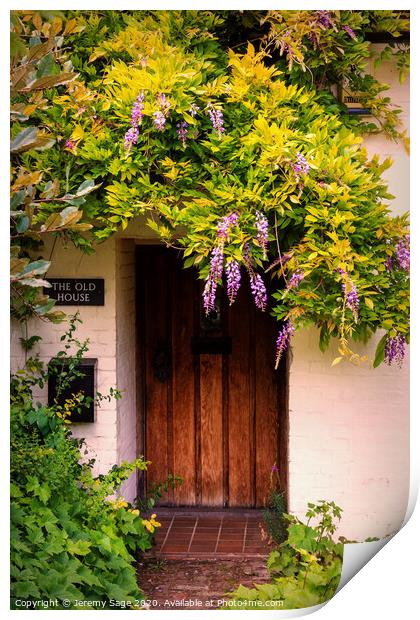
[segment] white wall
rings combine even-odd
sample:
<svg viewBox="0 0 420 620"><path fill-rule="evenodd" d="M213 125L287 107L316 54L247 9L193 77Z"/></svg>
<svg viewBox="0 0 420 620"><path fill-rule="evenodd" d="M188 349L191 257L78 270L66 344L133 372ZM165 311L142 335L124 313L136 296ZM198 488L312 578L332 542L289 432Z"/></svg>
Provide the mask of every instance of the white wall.
<svg viewBox="0 0 420 620"><path fill-rule="evenodd" d="M307 502L322 499L335 501L344 511L339 533L350 539L362 540L370 536L382 537L399 528L406 510L409 485L409 359L401 369L383 364L375 370L368 364L357 367L345 361L332 369L331 362L337 355L337 343L332 343L327 353L321 353L318 346L318 334L314 328L298 332L294 338L290 377L289 497L291 510L304 516ZM396 196L391 206L394 213L398 214L409 210L409 173L408 156L402 144L389 141L382 135L368 137L365 143L370 154L379 153L381 157L392 156L395 165L383 175L388 180L390 192ZM407 127L409 107L409 84L399 85L396 69L387 63L376 72L378 79L392 84L388 92L393 101L405 109L402 118ZM354 344L354 350L373 357L380 334L372 340L367 350Z"/></svg>

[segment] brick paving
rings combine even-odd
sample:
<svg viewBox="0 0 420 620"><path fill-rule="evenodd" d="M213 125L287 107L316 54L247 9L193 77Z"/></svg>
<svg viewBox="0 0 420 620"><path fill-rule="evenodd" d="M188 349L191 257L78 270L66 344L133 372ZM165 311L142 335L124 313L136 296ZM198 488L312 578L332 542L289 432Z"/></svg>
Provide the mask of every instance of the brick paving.
<svg viewBox="0 0 420 620"><path fill-rule="evenodd" d="M171 559L214 558L253 558L266 557L270 550L269 545L262 538L262 512L254 510L244 511L236 511L230 510L214 512L206 512L174 510L165 510L159 509L158 519L162 526L158 531L153 548L147 555L151 557Z"/></svg>

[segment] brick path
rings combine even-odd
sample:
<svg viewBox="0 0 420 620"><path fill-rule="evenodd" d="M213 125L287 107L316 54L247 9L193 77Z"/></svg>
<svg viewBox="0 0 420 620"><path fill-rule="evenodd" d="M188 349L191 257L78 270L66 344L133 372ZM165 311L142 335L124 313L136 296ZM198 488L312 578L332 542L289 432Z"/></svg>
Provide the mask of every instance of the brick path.
<svg viewBox="0 0 420 620"><path fill-rule="evenodd" d="M158 509L158 519L163 526L159 529L153 549L142 556L139 566L139 582L151 609L214 609L220 606L227 593L233 590L241 584L250 587L255 583L264 583L270 579L265 563L271 547L261 538L262 512L254 510L244 511L206 511Z"/></svg>

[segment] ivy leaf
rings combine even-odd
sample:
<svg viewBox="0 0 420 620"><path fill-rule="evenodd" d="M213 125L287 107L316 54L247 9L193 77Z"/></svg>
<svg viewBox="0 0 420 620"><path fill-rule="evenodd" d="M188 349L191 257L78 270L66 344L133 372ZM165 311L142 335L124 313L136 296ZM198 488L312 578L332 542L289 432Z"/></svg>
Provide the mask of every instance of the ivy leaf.
<svg viewBox="0 0 420 620"><path fill-rule="evenodd" d="M386 341L388 337L388 334L385 334L378 343L376 350L373 366L375 368L379 366L384 360L385 354L385 347Z"/></svg>

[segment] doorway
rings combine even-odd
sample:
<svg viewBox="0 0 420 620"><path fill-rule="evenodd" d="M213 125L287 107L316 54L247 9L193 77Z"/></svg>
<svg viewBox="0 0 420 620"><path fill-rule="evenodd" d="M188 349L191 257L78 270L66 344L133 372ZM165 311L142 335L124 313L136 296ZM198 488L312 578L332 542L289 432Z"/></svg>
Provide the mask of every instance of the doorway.
<svg viewBox="0 0 420 620"><path fill-rule="evenodd" d="M141 422L143 441L140 451L151 462L145 478L146 491L167 478L169 473L181 476L184 482L174 490L167 491L160 504L171 506L202 506L218 508L253 508L263 506L269 494L273 465L277 464L282 490L287 491L287 359L283 360L278 370L274 371L274 350L278 329L273 318L254 307L248 283L244 281L236 302L229 308L225 293L220 286L216 312L207 318L203 313L201 295L202 285L193 269L182 269L182 253L159 246L142 246L137 248L137 314L140 361Z"/></svg>

